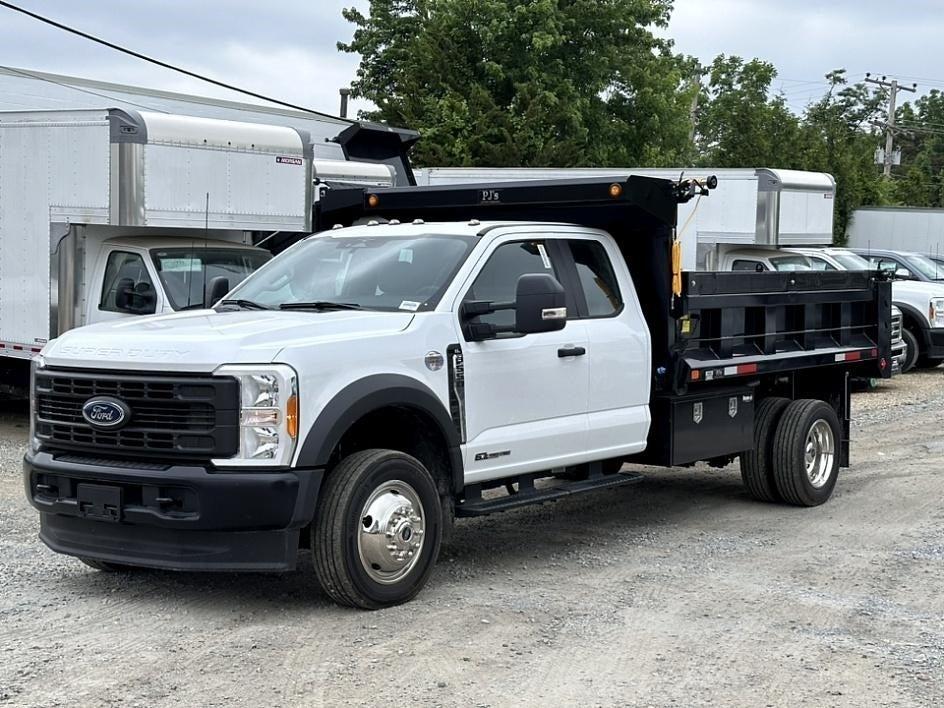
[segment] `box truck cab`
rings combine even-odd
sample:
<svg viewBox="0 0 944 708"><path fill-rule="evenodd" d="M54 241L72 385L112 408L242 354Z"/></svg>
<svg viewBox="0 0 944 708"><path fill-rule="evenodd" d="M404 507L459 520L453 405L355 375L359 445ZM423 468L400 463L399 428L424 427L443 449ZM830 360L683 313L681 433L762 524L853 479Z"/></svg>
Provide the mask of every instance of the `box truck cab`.
<svg viewBox="0 0 944 708"><path fill-rule="evenodd" d="M23 465L26 494L40 515L41 538L48 546L106 571L138 566L183 570L288 571L295 567L300 546L311 550L320 587L339 603L374 609L406 601L418 593L432 572L444 533L456 516L475 516L637 482L639 475L620 471L624 462L664 466L740 463L746 489L757 499L809 506L826 503L850 457L849 377L889 375L889 285L867 273L683 272L675 232L677 205L707 191L695 184L632 176L625 180L587 180L450 187L331 191L319 205L325 223L339 226L294 245L258 270L213 308L76 328L49 344L35 361L30 446Z"/></svg>

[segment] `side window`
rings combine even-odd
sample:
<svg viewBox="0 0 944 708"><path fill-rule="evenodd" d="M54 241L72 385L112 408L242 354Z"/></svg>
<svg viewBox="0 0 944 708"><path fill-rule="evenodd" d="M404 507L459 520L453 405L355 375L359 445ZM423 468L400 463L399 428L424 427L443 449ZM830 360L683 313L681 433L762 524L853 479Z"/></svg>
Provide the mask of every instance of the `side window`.
<svg viewBox="0 0 944 708"><path fill-rule="evenodd" d="M761 272L769 270L764 264L759 261L740 259L733 261L732 268L733 271L740 271Z"/></svg>
<svg viewBox="0 0 944 708"><path fill-rule="evenodd" d="M837 269L824 260L816 257L809 257L812 266L812 270L817 271L833 271Z"/></svg>
<svg viewBox="0 0 944 708"><path fill-rule="evenodd" d="M105 270L102 293L99 310L136 314L150 314L156 311L156 294L142 256L132 253L116 251L109 255Z"/></svg>
<svg viewBox="0 0 944 708"><path fill-rule="evenodd" d="M579 281L587 303L589 317L608 317L618 312L623 307L617 280L609 258L603 245L599 242L586 240L570 240L568 243L574 260Z"/></svg>
<svg viewBox="0 0 944 708"><path fill-rule="evenodd" d="M515 300L518 278L523 274L546 273L558 277L543 241L523 241L503 244L493 252L471 286L464 299L466 301L511 302ZM498 326L513 326L515 322L515 313L510 309L479 316L478 321Z"/></svg>

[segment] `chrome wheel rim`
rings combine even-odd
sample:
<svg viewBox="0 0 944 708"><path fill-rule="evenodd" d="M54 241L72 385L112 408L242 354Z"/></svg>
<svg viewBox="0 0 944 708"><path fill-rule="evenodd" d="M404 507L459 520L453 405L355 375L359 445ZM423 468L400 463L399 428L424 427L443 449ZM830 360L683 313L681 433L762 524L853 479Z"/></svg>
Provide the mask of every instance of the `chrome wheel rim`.
<svg viewBox="0 0 944 708"><path fill-rule="evenodd" d="M371 579L382 584L392 584L400 581L412 571L419 560L425 539L426 518L418 493L408 484L399 480L390 480L377 487L369 497L363 507L358 521L359 527L357 538L358 556L364 570Z"/></svg>
<svg viewBox="0 0 944 708"><path fill-rule="evenodd" d="M806 438L805 449L805 461L806 473L811 486L818 489L823 487L829 479L832 472L835 454L835 441L833 431L828 422L822 419L817 419L811 427Z"/></svg>

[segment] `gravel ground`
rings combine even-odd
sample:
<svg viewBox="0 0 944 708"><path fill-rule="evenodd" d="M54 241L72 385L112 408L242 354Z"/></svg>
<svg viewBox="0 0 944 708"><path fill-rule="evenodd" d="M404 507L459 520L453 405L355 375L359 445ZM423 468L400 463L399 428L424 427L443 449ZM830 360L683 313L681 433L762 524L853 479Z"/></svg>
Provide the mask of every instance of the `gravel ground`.
<svg viewBox="0 0 944 708"><path fill-rule="evenodd" d="M23 410L6 410L0 421L0 704L22 706L307 706L370 705L514 706L526 705L675 706L944 706L944 474L944 436L944 371L912 373L855 396L853 466L843 474L832 501L816 509L800 509L756 503L743 493L737 468L652 471L635 485L458 524L427 589L409 605L371 614L337 608L318 591L307 557L299 572L283 576L177 574L145 571L121 575L99 573L44 548L36 537L37 517L23 498L20 465L27 430Z"/></svg>

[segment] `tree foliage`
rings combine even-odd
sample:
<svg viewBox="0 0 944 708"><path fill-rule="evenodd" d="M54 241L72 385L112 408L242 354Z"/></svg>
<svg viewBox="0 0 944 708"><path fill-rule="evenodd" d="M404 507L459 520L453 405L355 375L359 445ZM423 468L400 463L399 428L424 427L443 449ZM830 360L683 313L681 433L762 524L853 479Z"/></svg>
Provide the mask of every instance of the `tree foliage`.
<svg viewBox="0 0 944 708"><path fill-rule="evenodd" d="M882 132L872 122L883 120L887 93L864 83L850 84L843 69L828 73L826 93L799 114L791 111L784 97L770 90L777 73L772 63L721 54L696 78L695 60L674 53L672 42L656 35L667 25L674 0L371 0L367 13L347 8L343 16L354 25L353 38L338 48L362 57L352 95L369 100L376 108L362 117L420 130L422 138L412 157L419 166L762 166L830 172L837 180L835 236L842 243L854 209L865 204L904 203L944 207L944 94L937 90L899 109L898 122L911 133L899 135L905 165L891 182L883 179L873 157ZM694 125L689 111L697 95L697 119Z"/></svg>
<svg viewBox="0 0 944 708"><path fill-rule="evenodd" d="M666 26L671 0L396 0L371 0L368 14L349 8L343 14L355 27L352 42L338 44L342 51L360 53L362 60L352 94L372 101L377 108L364 117L418 129L424 136L414 156L419 164L439 165L546 166L605 165L628 161L650 163L679 161L688 150L688 125L681 59L671 54L669 43L655 37L650 28Z"/></svg>

